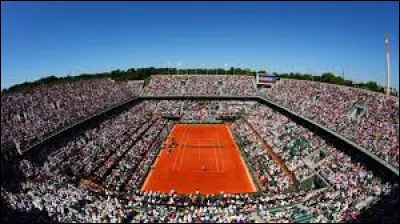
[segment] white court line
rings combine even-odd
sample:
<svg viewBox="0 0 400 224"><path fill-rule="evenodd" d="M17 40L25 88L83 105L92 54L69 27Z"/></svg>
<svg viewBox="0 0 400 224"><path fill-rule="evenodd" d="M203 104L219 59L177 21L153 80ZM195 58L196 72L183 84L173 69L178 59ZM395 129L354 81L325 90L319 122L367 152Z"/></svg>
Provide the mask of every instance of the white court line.
<svg viewBox="0 0 400 224"><path fill-rule="evenodd" d="M182 146L180 149L181 153L179 154L182 155L178 158L180 158L179 162L179 166L178 171L182 170L181 169L181 166L185 152L185 148L182 149ZM187 126L187 129L185 133L186 133L186 136L184 136L183 141L184 142L180 145L186 145L184 144L185 142L186 144L187 138L189 135L191 128L190 130L190 126Z"/></svg>
<svg viewBox="0 0 400 224"><path fill-rule="evenodd" d="M178 149L180 150L177 150L177 156L176 156L173 164L172 171L176 170L175 169L176 163L179 157L180 153L181 149L180 151L182 145L184 144L182 142L180 145L179 143L179 147ZM184 125L184 134L183 139L185 139L185 137L188 131L189 126Z"/></svg>
<svg viewBox="0 0 400 224"><path fill-rule="evenodd" d="M148 183L152 176L154 172L152 169L151 169L147 177L146 178L144 183L141 188L141 191L145 191L144 190L147 186ZM159 154L158 154L154 163L152 166L157 167L158 162L159 163L161 156L165 153L164 151L166 150L160 150ZM170 131L171 134L175 127L175 126L171 129L171 133ZM164 142L165 142L168 140L166 139Z"/></svg>
<svg viewBox="0 0 400 224"><path fill-rule="evenodd" d="M222 172L226 172L225 171L224 159L223 159L221 154L221 150L225 148L220 148L218 151L219 157L221 161L222 167ZM219 136L218 131L216 132L217 142L220 143L219 138Z"/></svg>
<svg viewBox="0 0 400 224"><path fill-rule="evenodd" d="M197 139L198 143L197 147L198 155L198 159L200 162L200 139Z"/></svg>
<svg viewBox="0 0 400 224"><path fill-rule="evenodd" d="M181 165L184 157L185 151L185 149L182 150L182 155L180 160L178 172L179 171L181 170ZM186 139L188 135L189 136L190 131L190 129L191 131L190 126L188 126L188 129L186 137L185 137L183 142L186 143Z"/></svg>
<svg viewBox="0 0 400 224"><path fill-rule="evenodd" d="M214 154L217 170L218 172L219 170L219 168L217 156L217 152L215 152L219 149L216 147L214 147ZM217 140L214 139L214 144L217 144ZM216 132L214 128L214 136L216 136Z"/></svg>
<svg viewBox="0 0 400 224"><path fill-rule="evenodd" d="M194 141L201 140L203 142L208 142L206 141L211 142L215 142L215 139L212 138L208 139L201 139L195 138L197 139L188 139L188 141ZM204 145L206 145L205 143Z"/></svg>
<svg viewBox="0 0 400 224"><path fill-rule="evenodd" d="M254 193L255 192L257 188L256 187L254 182L252 181L254 181L250 173L250 171L247 166L244 160L240 154L240 150L238 144L237 146L236 142L232 142L234 143L235 151L236 149L239 153L239 157L242 164L246 172L248 179L250 182L253 188ZM228 130L228 131L233 140L234 140L233 135L231 132L231 131L227 126Z"/></svg>

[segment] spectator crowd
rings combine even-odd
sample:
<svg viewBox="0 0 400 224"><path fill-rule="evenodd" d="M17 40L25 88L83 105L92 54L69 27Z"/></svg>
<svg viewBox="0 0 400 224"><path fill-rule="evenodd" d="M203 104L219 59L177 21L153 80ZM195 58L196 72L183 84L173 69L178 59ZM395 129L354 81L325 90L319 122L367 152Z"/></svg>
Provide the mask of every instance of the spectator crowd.
<svg viewBox="0 0 400 224"><path fill-rule="evenodd" d="M2 151L14 147L23 149L36 142L79 119L92 114L104 108L139 95L140 88L134 85L125 83L117 83L110 79L100 79L96 80L82 80L64 84L54 85L44 85L22 92L8 94L1 97L1 147Z"/></svg>
<svg viewBox="0 0 400 224"><path fill-rule="evenodd" d="M2 185L1 197L13 210L28 212L39 210L58 222L160 222L243 223L264 221L271 222L351 222L357 220L362 210L371 206L384 196L398 201L398 193L393 195L392 191L398 189L398 184L387 180L376 172L372 172L357 155L348 155L316 133L275 110L257 102L233 100L151 100L144 101L85 128L58 142L42 146L33 157L16 159L17 167L25 175L18 190L12 191ZM238 114L237 119L228 123L259 189L258 193L204 195L199 192L187 195L171 192L145 192L140 189L165 139L174 124L168 117L191 121L215 121L227 114ZM398 99L344 87L298 80L282 80L273 87L258 94L317 121L368 149L387 161L398 167ZM138 95L141 88L106 80L92 80L47 87L43 87L23 93L2 96L2 146L17 144L21 147L41 139L55 130L105 107ZM184 76L153 76L149 85L140 91L145 95L219 95L251 96L256 94L253 78L242 76ZM311 177L321 177L327 185L297 189L296 186ZM295 184L269 152L266 146L270 147L296 179ZM84 184L84 180L95 184L98 188ZM351 111L356 105L365 109Z"/></svg>
<svg viewBox="0 0 400 224"><path fill-rule="evenodd" d="M345 137L359 145L371 151L381 158L399 169L399 98L394 96L386 96L380 93L371 92L349 87L303 80L282 79L271 88L259 93L259 95L304 116L313 120Z"/></svg>
<svg viewBox="0 0 400 224"><path fill-rule="evenodd" d="M153 96L162 95L174 96L177 95L183 95L188 96L192 95L196 96L200 95L223 96L251 96L256 94L256 90L255 86L254 77L250 76L238 76L216 75L156 75L151 78L149 85L144 88L143 95Z"/></svg>

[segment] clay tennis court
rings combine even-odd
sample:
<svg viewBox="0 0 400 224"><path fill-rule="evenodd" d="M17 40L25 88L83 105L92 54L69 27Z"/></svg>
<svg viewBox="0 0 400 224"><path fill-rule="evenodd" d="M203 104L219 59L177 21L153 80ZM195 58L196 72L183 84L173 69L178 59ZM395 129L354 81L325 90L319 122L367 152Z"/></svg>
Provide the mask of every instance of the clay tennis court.
<svg viewBox="0 0 400 224"><path fill-rule="evenodd" d="M227 125L223 124L178 124L173 127L164 147L153 165L153 167L143 185L142 190L147 191L151 191L170 192L172 188L179 193L193 193L198 191L202 194L213 194L222 192L232 193L251 192L255 192L256 190L246 166L234 141ZM173 136L177 145L170 150L169 147Z"/></svg>

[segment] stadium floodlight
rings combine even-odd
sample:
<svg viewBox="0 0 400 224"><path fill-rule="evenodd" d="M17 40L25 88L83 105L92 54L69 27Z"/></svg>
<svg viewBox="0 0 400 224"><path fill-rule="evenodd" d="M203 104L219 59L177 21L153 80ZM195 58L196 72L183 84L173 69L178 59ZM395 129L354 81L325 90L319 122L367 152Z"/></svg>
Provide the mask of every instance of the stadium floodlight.
<svg viewBox="0 0 400 224"><path fill-rule="evenodd" d="M344 81L345 78L345 74L344 76L345 72L344 74L344 69L342 69L342 78Z"/></svg>
<svg viewBox="0 0 400 224"><path fill-rule="evenodd" d="M170 74L170 69L169 66L170 68L170 63L168 62L166 62L167 68L167 72L169 76Z"/></svg>
<svg viewBox="0 0 400 224"><path fill-rule="evenodd" d="M386 32L384 35L385 50L386 58L386 70L387 76L386 91L386 95L389 96L390 94L390 62L389 41L388 35Z"/></svg>
<svg viewBox="0 0 400 224"><path fill-rule="evenodd" d="M207 76L208 74L208 67L205 63L204 66L204 67L206 71Z"/></svg>
<svg viewBox="0 0 400 224"><path fill-rule="evenodd" d="M206 64L201 64L201 68L202 66L201 70L204 70L205 68L207 76L208 74L208 70Z"/></svg>
<svg viewBox="0 0 400 224"><path fill-rule="evenodd" d="M177 63L177 75L179 75L179 68L181 65L181 63Z"/></svg>
<svg viewBox="0 0 400 224"><path fill-rule="evenodd" d="M358 83L358 75L356 73L354 78L355 78L354 84L355 82L355 87Z"/></svg>

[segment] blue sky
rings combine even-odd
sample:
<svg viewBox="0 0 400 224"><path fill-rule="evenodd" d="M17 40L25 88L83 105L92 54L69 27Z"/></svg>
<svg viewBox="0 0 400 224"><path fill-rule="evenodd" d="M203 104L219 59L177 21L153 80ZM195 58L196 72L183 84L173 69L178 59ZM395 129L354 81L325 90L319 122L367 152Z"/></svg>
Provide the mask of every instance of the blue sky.
<svg viewBox="0 0 400 224"><path fill-rule="evenodd" d="M265 69L271 72L307 72L319 74L328 70L340 74L344 68L346 78L362 80L373 80L381 84L386 83L385 51L383 37L385 31L389 32L391 47L391 82L397 89L399 85L399 2L393 2L11 2L1 2L1 88L51 75L63 76L83 73L99 72L136 67L163 67L181 64L180 67L191 66L224 67L225 64L256 69Z"/></svg>

